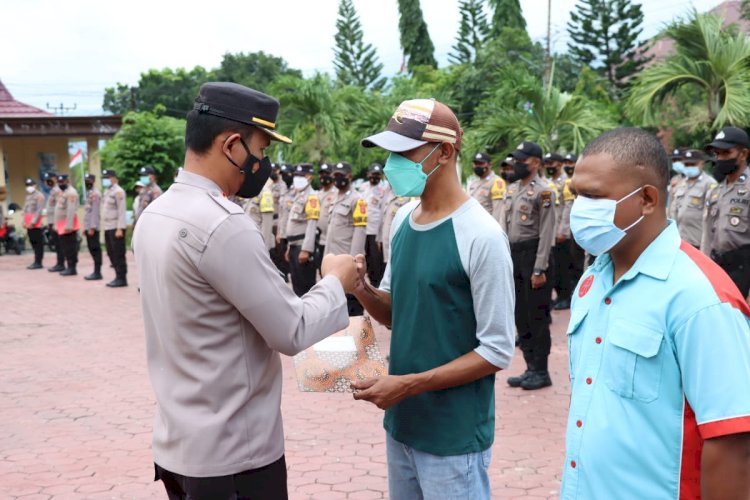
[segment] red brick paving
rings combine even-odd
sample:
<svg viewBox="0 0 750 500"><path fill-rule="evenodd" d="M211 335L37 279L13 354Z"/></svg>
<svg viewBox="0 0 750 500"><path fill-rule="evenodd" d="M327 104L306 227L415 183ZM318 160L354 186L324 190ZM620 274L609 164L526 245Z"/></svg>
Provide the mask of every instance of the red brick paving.
<svg viewBox="0 0 750 500"><path fill-rule="evenodd" d="M87 282L81 278L92 269L89 254L82 253L78 276L64 278L43 270L26 271L31 256L0 256L0 499L135 499L166 498L161 483L154 483L150 444L154 402L146 371L142 322L132 261L129 288L108 289L103 284L114 276L112 270L105 265L105 281ZM283 411L291 499L387 499L387 480L382 412L368 404L352 401L351 396L298 393L290 359L284 357ZM523 370L523 360L518 352L508 374L502 373L496 386L496 436L490 470L493 498L557 498L563 457L564 428L569 396L564 328L568 318L567 313L554 313L551 370L555 386L532 393L506 387L505 377ZM377 330L382 349L387 350L389 334L383 327ZM44 264L51 265L53 256L47 253Z"/></svg>

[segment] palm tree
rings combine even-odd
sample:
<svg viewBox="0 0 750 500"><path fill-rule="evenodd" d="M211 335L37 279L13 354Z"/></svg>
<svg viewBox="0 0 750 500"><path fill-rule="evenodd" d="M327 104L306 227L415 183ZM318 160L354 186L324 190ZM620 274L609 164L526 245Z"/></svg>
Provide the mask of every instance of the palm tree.
<svg viewBox="0 0 750 500"><path fill-rule="evenodd" d="M543 87L537 77L526 72L519 73L510 70L504 79L503 86L495 105L483 108L474 122L478 128L467 137L467 145L473 146L477 149L488 146L503 146L508 149L514 147L520 142L528 140L536 142L546 151L580 151L586 143L604 131L614 127L615 123L607 109L583 96L563 92L551 83Z"/></svg>
<svg viewBox="0 0 750 500"><path fill-rule="evenodd" d="M647 126L663 125L661 116L662 104L680 100L681 90L691 87L697 90L704 112L698 114L704 125L717 129L726 125L745 126L750 122L750 38L734 29L723 29L723 20L719 15L711 14L698 15L694 10L687 22L673 23L664 33L675 42L675 54L646 69L635 78L629 94L627 108L632 119ZM690 107L690 103L679 103L678 108Z"/></svg>

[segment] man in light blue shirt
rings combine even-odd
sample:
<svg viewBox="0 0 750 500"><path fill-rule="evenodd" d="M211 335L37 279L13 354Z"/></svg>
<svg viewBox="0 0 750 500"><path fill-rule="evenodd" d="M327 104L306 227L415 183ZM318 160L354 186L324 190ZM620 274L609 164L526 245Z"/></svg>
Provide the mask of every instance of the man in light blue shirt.
<svg viewBox="0 0 750 500"><path fill-rule="evenodd" d="M577 164L572 184L578 196L571 212L571 228L578 243L590 253L599 255L592 267L585 272L574 294L568 336L572 393L566 436L566 452L561 499L666 499L693 498L750 499L750 309L737 288L720 268L689 244L682 242L674 222L666 219L666 201L670 161L656 137L640 129L617 129L604 134L588 144Z"/></svg>

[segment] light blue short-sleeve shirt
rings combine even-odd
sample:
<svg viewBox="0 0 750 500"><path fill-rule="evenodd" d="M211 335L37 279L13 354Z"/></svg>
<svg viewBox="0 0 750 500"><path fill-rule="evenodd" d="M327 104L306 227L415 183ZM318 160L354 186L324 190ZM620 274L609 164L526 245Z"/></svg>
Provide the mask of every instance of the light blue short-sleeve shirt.
<svg viewBox="0 0 750 500"><path fill-rule="evenodd" d="M700 466L703 441L711 438L750 431L750 309L734 284L717 265L689 244L682 242L672 221L617 283L613 285L613 264L608 254L601 255L582 277L574 295L568 337L572 394L566 434L566 450L561 499L612 499L625 498L671 499L700 497Z"/></svg>

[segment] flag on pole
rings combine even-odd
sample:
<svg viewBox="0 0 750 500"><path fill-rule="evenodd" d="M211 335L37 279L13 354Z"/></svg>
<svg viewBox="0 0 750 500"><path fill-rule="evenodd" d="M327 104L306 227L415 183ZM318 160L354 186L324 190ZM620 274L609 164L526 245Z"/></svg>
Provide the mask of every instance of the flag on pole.
<svg viewBox="0 0 750 500"><path fill-rule="evenodd" d="M82 150L78 149L75 154L71 157L69 165L69 169L79 164L83 164L83 157Z"/></svg>

